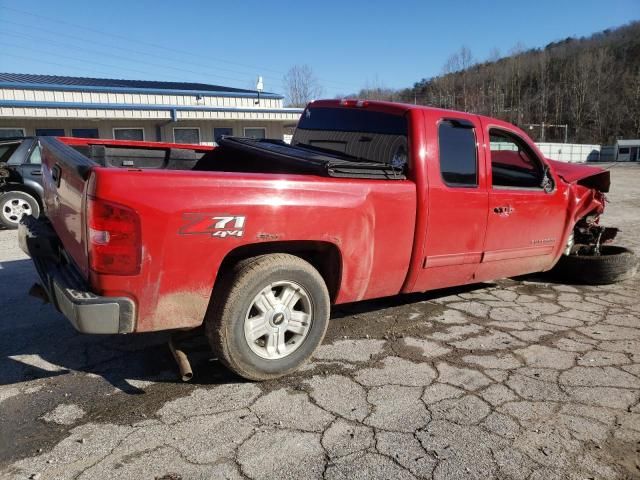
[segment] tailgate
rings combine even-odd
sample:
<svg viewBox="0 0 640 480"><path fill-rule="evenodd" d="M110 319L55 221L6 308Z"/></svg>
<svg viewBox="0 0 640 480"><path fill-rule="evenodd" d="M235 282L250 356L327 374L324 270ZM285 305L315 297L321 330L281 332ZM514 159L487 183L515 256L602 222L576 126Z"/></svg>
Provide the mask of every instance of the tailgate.
<svg viewBox="0 0 640 480"><path fill-rule="evenodd" d="M92 168L97 164L70 147L60 142L54 137L39 137L42 150L42 161L45 214L49 219L65 250L71 258L86 280L88 277L88 262L84 224L85 198L85 187Z"/></svg>

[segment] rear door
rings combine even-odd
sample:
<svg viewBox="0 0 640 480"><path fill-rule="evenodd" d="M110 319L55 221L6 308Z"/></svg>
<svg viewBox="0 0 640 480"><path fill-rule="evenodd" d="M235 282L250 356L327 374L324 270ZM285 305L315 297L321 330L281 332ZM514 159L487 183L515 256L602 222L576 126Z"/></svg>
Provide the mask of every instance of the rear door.
<svg viewBox="0 0 640 480"><path fill-rule="evenodd" d="M567 213L562 193L556 188L557 182L552 177L548 189L542 188L546 164L534 144L509 124L494 124L488 119L483 119L487 165L487 177L489 184L489 212L483 258L477 274L478 280L486 280L506 277L539 271L548 268L553 260L555 250L563 232Z"/></svg>
<svg viewBox="0 0 640 480"><path fill-rule="evenodd" d="M17 169L21 174L24 184L28 185L40 192L41 192L42 182L41 150L38 142L34 140L32 149L28 156L22 164L17 167Z"/></svg>
<svg viewBox="0 0 640 480"><path fill-rule="evenodd" d="M482 129L478 117L457 113L425 110L426 139L438 139L426 148L430 159L427 163L428 199L428 216L423 265L413 290L422 291L473 282L477 268L481 260L487 219L488 198L484 165L484 150L478 147L482 144Z"/></svg>

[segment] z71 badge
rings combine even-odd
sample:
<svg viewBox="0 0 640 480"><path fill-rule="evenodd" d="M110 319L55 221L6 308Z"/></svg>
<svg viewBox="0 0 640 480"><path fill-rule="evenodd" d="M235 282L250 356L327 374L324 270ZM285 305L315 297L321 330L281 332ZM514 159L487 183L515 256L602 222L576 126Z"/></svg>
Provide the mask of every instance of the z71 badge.
<svg viewBox="0 0 640 480"><path fill-rule="evenodd" d="M180 228L178 233L182 235L199 234L209 234L214 237L224 238L231 237L243 237L246 216L219 215L203 213L185 213L183 216L183 224Z"/></svg>

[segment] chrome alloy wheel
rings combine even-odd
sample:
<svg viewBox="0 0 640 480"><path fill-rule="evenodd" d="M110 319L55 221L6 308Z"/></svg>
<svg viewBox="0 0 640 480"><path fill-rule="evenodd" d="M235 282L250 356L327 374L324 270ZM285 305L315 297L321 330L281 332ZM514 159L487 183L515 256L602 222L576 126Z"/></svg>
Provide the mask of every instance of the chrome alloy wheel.
<svg viewBox="0 0 640 480"><path fill-rule="evenodd" d="M33 213L31 207L29 203L23 199L19 198L11 198L3 203L2 208L2 214L7 221L18 224L23 215L29 215Z"/></svg>
<svg viewBox="0 0 640 480"><path fill-rule="evenodd" d="M311 329L313 307L309 294L301 285L291 281L279 281L269 285L257 294L252 301L246 315L244 323L244 333L247 344L254 353L262 358L273 360L281 359L291 354L301 346Z"/></svg>

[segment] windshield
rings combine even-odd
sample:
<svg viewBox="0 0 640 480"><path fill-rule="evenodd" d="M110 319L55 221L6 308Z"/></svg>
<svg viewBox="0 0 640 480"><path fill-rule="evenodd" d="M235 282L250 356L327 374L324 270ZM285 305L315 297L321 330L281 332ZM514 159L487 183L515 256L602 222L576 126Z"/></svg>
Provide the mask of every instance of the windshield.
<svg viewBox="0 0 640 480"><path fill-rule="evenodd" d="M407 164L407 119L402 116L356 108L352 109L344 108L307 108L303 113L292 140L292 145L322 150L328 153L340 154L356 160L387 164L401 169Z"/></svg>

